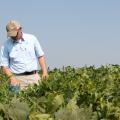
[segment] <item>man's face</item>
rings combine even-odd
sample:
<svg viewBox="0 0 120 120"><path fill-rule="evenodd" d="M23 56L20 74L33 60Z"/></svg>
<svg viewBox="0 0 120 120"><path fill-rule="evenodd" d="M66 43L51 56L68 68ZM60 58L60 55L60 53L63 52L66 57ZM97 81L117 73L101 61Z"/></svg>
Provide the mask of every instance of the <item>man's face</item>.
<svg viewBox="0 0 120 120"><path fill-rule="evenodd" d="M11 37L12 39L17 40L22 39L22 28L19 28L17 32L17 35L15 37Z"/></svg>

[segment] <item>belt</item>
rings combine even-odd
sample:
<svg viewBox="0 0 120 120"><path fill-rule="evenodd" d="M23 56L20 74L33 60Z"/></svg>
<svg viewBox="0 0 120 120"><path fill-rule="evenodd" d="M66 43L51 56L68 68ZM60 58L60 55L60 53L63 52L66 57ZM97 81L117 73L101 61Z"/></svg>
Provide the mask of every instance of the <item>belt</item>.
<svg viewBox="0 0 120 120"><path fill-rule="evenodd" d="M35 69L34 71L21 73L17 74L14 75L30 75L38 73L37 72Z"/></svg>

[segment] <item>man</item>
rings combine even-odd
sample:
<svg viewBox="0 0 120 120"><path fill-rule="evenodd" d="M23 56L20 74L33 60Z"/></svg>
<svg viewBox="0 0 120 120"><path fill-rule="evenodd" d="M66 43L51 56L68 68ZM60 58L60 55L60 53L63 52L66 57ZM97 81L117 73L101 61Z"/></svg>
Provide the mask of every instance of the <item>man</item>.
<svg viewBox="0 0 120 120"><path fill-rule="evenodd" d="M5 42L1 49L1 53L0 58L1 58L0 65L1 66L4 73L9 77L11 86L20 86L20 87L22 90L26 88L27 88L28 85L37 84L38 84L38 80L40 80L40 77L37 72L38 68L38 63L39 63L42 70L42 78L44 78L48 75L46 66L44 53L37 39L34 35L22 33L22 27L17 21L11 20L10 20L6 26L7 34L8 38Z"/></svg>

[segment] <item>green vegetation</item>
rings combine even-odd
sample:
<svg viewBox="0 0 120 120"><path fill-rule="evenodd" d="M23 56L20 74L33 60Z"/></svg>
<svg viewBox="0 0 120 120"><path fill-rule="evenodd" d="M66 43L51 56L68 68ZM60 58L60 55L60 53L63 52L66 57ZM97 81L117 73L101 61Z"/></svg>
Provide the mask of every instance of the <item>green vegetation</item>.
<svg viewBox="0 0 120 120"><path fill-rule="evenodd" d="M118 65L109 65L105 66L102 66L98 68L95 68L94 66L78 68L69 67L69 66L62 69L63 70L59 69L49 70L49 77L45 80L44 80L37 86L38 85L30 86L27 90L19 92L19 95L11 92L9 90L8 78L1 72L0 73L0 120L120 120L120 66Z"/></svg>

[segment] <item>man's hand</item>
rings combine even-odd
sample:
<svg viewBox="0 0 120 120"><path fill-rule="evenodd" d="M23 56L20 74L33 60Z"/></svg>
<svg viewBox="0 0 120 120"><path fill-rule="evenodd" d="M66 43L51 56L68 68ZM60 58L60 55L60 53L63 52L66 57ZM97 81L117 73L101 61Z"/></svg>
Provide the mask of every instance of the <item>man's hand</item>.
<svg viewBox="0 0 120 120"><path fill-rule="evenodd" d="M43 56L39 57L38 61L39 60L40 67L41 65L42 73L42 79L45 79L48 75L47 69L46 66L45 58L46 57Z"/></svg>
<svg viewBox="0 0 120 120"><path fill-rule="evenodd" d="M10 70L10 68L8 67L3 66L2 68L3 72L7 75L7 78L8 76L10 80L10 84L15 86L20 84L19 83L18 81Z"/></svg>
<svg viewBox="0 0 120 120"><path fill-rule="evenodd" d="M42 79L44 79L48 77L48 75L47 71L45 72L43 72L42 77Z"/></svg>
<svg viewBox="0 0 120 120"><path fill-rule="evenodd" d="M10 79L10 84L13 86L19 86L19 82L18 81L15 77L16 76L11 76Z"/></svg>

